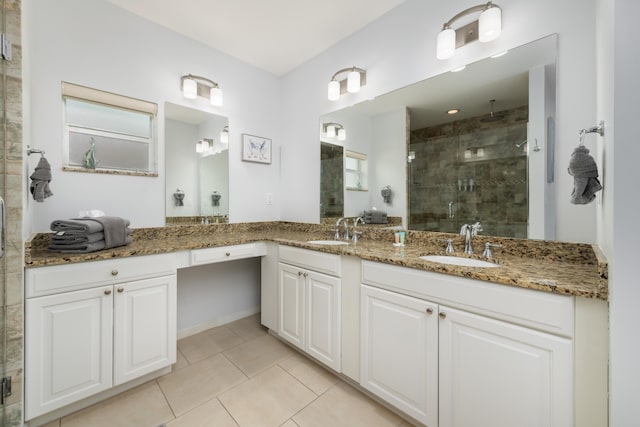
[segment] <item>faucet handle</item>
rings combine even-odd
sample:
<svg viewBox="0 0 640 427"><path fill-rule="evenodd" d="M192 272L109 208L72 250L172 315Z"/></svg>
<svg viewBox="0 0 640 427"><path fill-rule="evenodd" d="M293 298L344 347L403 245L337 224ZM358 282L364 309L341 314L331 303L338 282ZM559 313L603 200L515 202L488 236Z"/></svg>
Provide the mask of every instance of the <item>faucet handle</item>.
<svg viewBox="0 0 640 427"><path fill-rule="evenodd" d="M453 243L453 239L439 239L439 241L446 242L447 244L445 251L445 253L449 254L453 254L455 252L454 250Z"/></svg>
<svg viewBox="0 0 640 427"><path fill-rule="evenodd" d="M501 247L504 245L500 244L493 244L488 242L486 243L485 244L485 248L482 255L487 258L492 258L493 256L491 249L493 247Z"/></svg>

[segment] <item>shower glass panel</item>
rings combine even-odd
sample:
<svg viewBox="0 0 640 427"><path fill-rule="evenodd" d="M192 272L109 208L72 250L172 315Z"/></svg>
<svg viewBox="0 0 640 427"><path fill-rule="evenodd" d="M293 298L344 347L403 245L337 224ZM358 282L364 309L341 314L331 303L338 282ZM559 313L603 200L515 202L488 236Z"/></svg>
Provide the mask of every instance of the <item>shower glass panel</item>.
<svg viewBox="0 0 640 427"><path fill-rule="evenodd" d="M458 233L463 224L480 221L484 229L483 234L527 238L528 206L527 165L527 133L528 107L524 106L486 116L477 117L411 131L409 151L416 153L409 166L410 207L409 229Z"/></svg>
<svg viewBox="0 0 640 427"><path fill-rule="evenodd" d="M344 151L342 146L321 142L321 165L320 214L320 218L338 218L343 216L344 208L344 177L343 173L344 167Z"/></svg>

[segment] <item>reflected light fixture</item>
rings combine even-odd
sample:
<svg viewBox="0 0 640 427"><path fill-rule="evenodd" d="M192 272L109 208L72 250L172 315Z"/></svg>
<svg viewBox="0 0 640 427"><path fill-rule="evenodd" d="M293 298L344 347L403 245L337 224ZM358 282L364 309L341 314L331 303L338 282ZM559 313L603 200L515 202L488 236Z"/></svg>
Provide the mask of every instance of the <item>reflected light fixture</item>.
<svg viewBox="0 0 640 427"><path fill-rule="evenodd" d="M228 144L229 140L229 131L228 124L226 127L225 125L222 131L221 130L220 138L220 142L224 144Z"/></svg>
<svg viewBox="0 0 640 427"><path fill-rule="evenodd" d="M198 96L209 99L211 106L221 107L223 103L223 95L222 91L217 83L204 77L189 74L181 77L181 86L184 97L188 99L194 99Z"/></svg>
<svg viewBox="0 0 640 427"><path fill-rule="evenodd" d="M323 124L323 131L328 138L336 138L340 141L346 140L346 131L342 125L338 123L328 122Z"/></svg>
<svg viewBox="0 0 640 427"><path fill-rule="evenodd" d="M460 112L460 109L456 108L454 108L447 111L448 116L449 115L453 115L456 114Z"/></svg>
<svg viewBox="0 0 640 427"><path fill-rule="evenodd" d="M328 100L335 101L339 99L341 94L348 92L349 93L357 93L362 86L366 85L366 70L354 66L349 68L345 68L338 71L333 75L328 85ZM346 74L346 78L340 79L340 74Z"/></svg>
<svg viewBox="0 0 640 427"><path fill-rule="evenodd" d="M442 31L437 35L437 50L436 55L438 59L446 59L451 58L454 54L456 49L477 40L481 42L489 42L496 39L500 36L502 29L502 17L501 8L490 1L487 3L471 7L457 14L443 25ZM451 28L452 24L459 19L470 14L480 12L479 18L457 29Z"/></svg>
<svg viewBox="0 0 640 427"><path fill-rule="evenodd" d="M201 154L203 153L207 153L213 146L213 139L211 139L203 138L196 143L196 152Z"/></svg>

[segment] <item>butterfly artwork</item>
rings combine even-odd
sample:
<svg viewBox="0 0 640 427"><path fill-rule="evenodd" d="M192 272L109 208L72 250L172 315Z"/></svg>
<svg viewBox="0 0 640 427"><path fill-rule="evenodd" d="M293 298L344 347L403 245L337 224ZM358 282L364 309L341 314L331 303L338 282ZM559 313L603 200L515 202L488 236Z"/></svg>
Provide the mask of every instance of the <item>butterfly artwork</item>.
<svg viewBox="0 0 640 427"><path fill-rule="evenodd" d="M244 134L243 137L243 160L248 161L262 163L271 163L271 140L265 138Z"/></svg>

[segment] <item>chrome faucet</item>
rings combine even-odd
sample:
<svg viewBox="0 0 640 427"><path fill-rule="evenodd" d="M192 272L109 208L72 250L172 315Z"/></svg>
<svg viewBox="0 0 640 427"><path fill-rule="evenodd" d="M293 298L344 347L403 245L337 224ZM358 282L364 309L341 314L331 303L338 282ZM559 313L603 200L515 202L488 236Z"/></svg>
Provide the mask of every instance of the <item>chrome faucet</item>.
<svg viewBox="0 0 640 427"><path fill-rule="evenodd" d="M336 221L335 228L335 232L334 239L336 240L340 240L340 223L344 223L344 240L349 240L348 219L344 218L345 217L341 217Z"/></svg>
<svg viewBox="0 0 640 427"><path fill-rule="evenodd" d="M480 223L481 222L477 222L473 224L464 224L461 228L460 235L465 237L465 244L464 253L469 254L473 254L472 237L477 236L478 232L484 231Z"/></svg>
<svg viewBox="0 0 640 427"><path fill-rule="evenodd" d="M361 231L357 231L357 226L359 222L363 224L365 223L364 219L361 217L357 217L354 221L352 233L353 234L352 239L353 243L356 244L358 240L358 236L362 234L362 232Z"/></svg>

